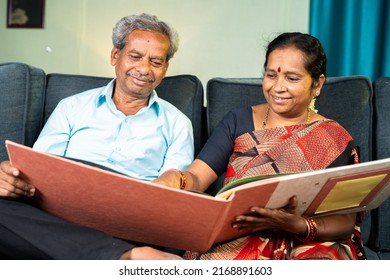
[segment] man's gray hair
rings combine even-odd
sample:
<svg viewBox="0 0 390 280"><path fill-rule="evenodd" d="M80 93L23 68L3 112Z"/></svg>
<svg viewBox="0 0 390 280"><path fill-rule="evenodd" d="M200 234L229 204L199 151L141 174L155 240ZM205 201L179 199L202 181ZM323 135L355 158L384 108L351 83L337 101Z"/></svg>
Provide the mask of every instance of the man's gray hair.
<svg viewBox="0 0 390 280"><path fill-rule="evenodd" d="M128 34L133 31L136 30L152 31L161 33L167 36L170 42L170 46L167 55L167 62L173 57L175 53L178 49L179 41L179 37L175 30L174 30L166 23L160 20L155 16L143 13L144 14L126 16L119 20L113 30L112 39L113 44L117 49L122 50L125 46L127 42Z"/></svg>

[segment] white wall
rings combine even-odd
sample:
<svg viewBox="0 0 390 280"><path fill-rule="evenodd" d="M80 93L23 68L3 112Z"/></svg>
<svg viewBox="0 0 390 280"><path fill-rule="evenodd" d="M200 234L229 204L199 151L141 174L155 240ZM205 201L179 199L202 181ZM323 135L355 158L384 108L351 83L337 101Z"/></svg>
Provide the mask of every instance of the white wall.
<svg viewBox="0 0 390 280"><path fill-rule="evenodd" d="M172 25L178 32L181 40L179 51L171 61L168 75L185 74L193 74L199 77L205 86L209 79L215 77L257 77L262 75L262 67L264 60L264 49L268 41L272 39L276 33L286 31L295 31L308 32L309 0L110 0L46 0L45 25L44 29L17 29L6 28L6 0L0 0L0 62L20 61L41 68L47 73L62 73L104 76L115 76L109 59L112 46L111 34L114 24L123 16L145 12L153 14ZM51 48L53 52L46 52L47 47Z"/></svg>

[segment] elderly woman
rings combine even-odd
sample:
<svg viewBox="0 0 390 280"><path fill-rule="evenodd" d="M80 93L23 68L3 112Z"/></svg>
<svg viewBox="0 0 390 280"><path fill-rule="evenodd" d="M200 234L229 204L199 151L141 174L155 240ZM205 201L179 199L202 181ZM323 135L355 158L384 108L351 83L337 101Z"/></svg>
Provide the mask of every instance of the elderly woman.
<svg viewBox="0 0 390 280"><path fill-rule="evenodd" d="M315 98L319 96L326 79L326 56L320 42L311 35L299 33L284 33L276 37L268 46L264 67L263 92L267 103L245 108L240 108L228 113L215 130L196 160L184 171L170 170L163 174L156 182L172 186L203 191L222 174L226 172L224 184L243 178L261 174L268 175L315 170L356 163L358 159L357 147L349 133L335 121L318 114L314 107ZM206 253L186 252L184 257L190 259L365 259L360 236L360 214L332 215L321 217L304 217L296 212L297 198L292 196L288 205L281 209L267 209L253 206L251 210L253 214L238 216L233 226L239 229L253 229L253 234L215 246Z"/></svg>

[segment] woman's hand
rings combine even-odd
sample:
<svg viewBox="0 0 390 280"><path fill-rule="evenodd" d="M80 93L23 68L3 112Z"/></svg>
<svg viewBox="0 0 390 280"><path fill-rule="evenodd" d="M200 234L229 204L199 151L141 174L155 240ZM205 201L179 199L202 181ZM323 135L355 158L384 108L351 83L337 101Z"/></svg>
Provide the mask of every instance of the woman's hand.
<svg viewBox="0 0 390 280"><path fill-rule="evenodd" d="M285 207L278 209L269 209L258 207L251 207L251 214L237 216L233 226L237 228L241 231L249 231L247 232L259 231L271 229L277 229L301 236L306 236L308 231L308 226L306 223L305 218L300 215L297 210L298 201L296 196L292 196ZM351 214L340 215L336 214L327 216L313 218L317 226L317 230L315 239L320 240L325 240L329 241L346 239L350 237L354 229L356 218L356 212Z"/></svg>
<svg viewBox="0 0 390 280"><path fill-rule="evenodd" d="M0 165L0 197L11 197L15 198L17 197L26 196L30 197L34 195L35 191L35 187L27 183L19 177L19 170L12 166L9 161L3 161Z"/></svg>
<svg viewBox="0 0 390 280"><path fill-rule="evenodd" d="M258 231L272 229L278 229L290 232L296 234L305 233L307 229L305 221L303 217L297 212L297 208L298 202L296 196L292 196L285 207L278 209L270 209L258 207L253 207L250 209L251 213L249 214L237 216L233 226L241 230L254 231Z"/></svg>

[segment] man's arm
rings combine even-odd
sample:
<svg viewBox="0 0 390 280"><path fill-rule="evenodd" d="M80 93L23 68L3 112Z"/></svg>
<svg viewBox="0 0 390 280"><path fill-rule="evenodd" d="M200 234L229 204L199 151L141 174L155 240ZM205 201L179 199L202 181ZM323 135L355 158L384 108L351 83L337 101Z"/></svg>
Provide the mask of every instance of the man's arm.
<svg viewBox="0 0 390 280"><path fill-rule="evenodd" d="M167 151L165 155L164 162L160 170L160 175L167 170L174 168L174 169L185 170L192 162L194 158L194 143L193 130L191 122L187 118L182 118L177 121L173 127L174 129L174 136L172 139Z"/></svg>
<svg viewBox="0 0 390 280"><path fill-rule="evenodd" d="M66 104L61 101L55 109L51 115L46 123L33 147L35 149L40 151L62 156L66 155L65 154L70 136L70 127L69 123L67 119Z"/></svg>

